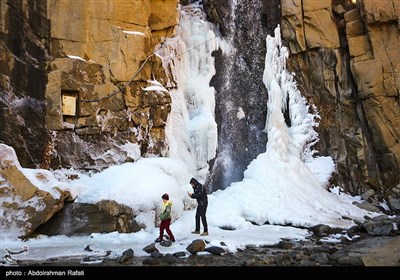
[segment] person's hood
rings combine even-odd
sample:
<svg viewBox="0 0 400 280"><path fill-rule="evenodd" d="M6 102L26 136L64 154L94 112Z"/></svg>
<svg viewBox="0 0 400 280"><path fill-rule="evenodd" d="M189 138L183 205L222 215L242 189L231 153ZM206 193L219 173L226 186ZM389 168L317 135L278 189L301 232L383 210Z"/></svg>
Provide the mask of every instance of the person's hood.
<svg viewBox="0 0 400 280"><path fill-rule="evenodd" d="M193 185L197 186L201 184L194 178L191 178L190 183L191 184L195 184Z"/></svg>

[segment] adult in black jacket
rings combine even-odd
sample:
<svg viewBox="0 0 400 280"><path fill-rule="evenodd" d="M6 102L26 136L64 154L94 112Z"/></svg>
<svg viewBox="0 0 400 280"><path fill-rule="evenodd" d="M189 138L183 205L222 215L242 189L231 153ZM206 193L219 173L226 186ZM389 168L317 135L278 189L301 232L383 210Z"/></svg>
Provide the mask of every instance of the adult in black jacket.
<svg viewBox="0 0 400 280"><path fill-rule="evenodd" d="M190 197L197 200L198 205L196 210L195 223L195 230L191 233L195 234L199 234L200 232L200 218L203 225L204 230L201 236L205 236L208 235L208 228L206 216L206 212L208 204L207 192L204 186L200 183L194 178L190 179L190 183L195 191L192 193L188 193Z"/></svg>

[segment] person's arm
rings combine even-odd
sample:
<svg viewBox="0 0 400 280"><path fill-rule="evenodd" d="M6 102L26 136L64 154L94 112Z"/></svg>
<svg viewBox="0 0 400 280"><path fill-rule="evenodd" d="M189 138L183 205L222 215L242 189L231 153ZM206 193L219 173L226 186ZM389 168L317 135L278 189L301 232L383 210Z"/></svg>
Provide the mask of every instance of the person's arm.
<svg viewBox="0 0 400 280"><path fill-rule="evenodd" d="M198 193L197 188L195 190L190 196L192 199L197 199L201 198L201 194Z"/></svg>
<svg viewBox="0 0 400 280"><path fill-rule="evenodd" d="M195 191L191 196L191 198L196 199L203 199L205 195L206 195L204 186L202 185L200 186L198 186L195 190Z"/></svg>

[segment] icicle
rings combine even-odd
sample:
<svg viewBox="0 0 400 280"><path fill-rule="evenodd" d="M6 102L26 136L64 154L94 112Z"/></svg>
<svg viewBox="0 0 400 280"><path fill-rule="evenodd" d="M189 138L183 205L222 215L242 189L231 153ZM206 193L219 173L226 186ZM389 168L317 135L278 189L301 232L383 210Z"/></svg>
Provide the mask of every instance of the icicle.
<svg viewBox="0 0 400 280"><path fill-rule="evenodd" d="M315 144L318 140L318 136L313 127L319 124L315 121L319 117L317 113L310 113L310 108L306 99L301 94L297 87L293 74L289 73L286 69L286 62L289 53L286 47L282 46L280 26L275 29L275 37L267 36L266 42L267 50L265 65L265 70L263 76L263 81L268 91L268 109L267 114L266 129L268 136L267 150L271 149L280 154L282 159L286 158L289 148L305 161L310 158L315 151L311 151L311 146ZM287 109L289 112L291 126L289 127L285 124L284 113ZM286 108L287 104L287 99L289 99L289 108ZM316 107L311 107L312 110Z"/></svg>

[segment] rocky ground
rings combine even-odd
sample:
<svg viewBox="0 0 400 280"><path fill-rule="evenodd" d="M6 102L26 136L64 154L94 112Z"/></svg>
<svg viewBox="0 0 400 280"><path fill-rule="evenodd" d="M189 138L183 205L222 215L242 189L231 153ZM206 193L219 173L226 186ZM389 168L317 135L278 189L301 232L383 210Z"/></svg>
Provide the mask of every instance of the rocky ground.
<svg viewBox="0 0 400 280"><path fill-rule="evenodd" d="M114 259L110 258L102 258L101 262L96 263L95 259L91 259L91 264L88 259L86 263L79 258L66 256L39 262L32 260L26 260L18 263L19 266L400 266L400 236L393 237L371 237L355 242L328 243L318 242L312 240L295 243L289 240L280 242L277 246L253 247L250 246L243 250L234 254L224 254L220 255L206 254L199 255L194 253L188 257L180 257L176 255L180 253L156 256L144 257L127 256Z"/></svg>
<svg viewBox="0 0 400 280"><path fill-rule="evenodd" d="M145 257L136 257L131 249L126 250L122 255L116 257L111 254L102 256L90 257L69 256L54 258L43 261L28 260L18 261L15 265L21 267L65 266L88 267L171 267L264 267L268 266L281 267L347 267L351 266L358 267L363 266L400 267L400 237L399 233L400 217L382 215L351 228L344 232L340 229L331 228L325 225L319 225L312 228L313 234L309 239L302 241L282 240L278 245L260 247L250 246L233 254L223 251L223 244L219 247L207 247L207 243L203 239L194 240L192 244L187 247L188 252L176 252L172 254L161 254L152 243L144 249L150 255ZM328 242L327 236L331 236L336 234L342 237L336 242ZM167 243L161 245L170 246L169 241L163 241Z"/></svg>

